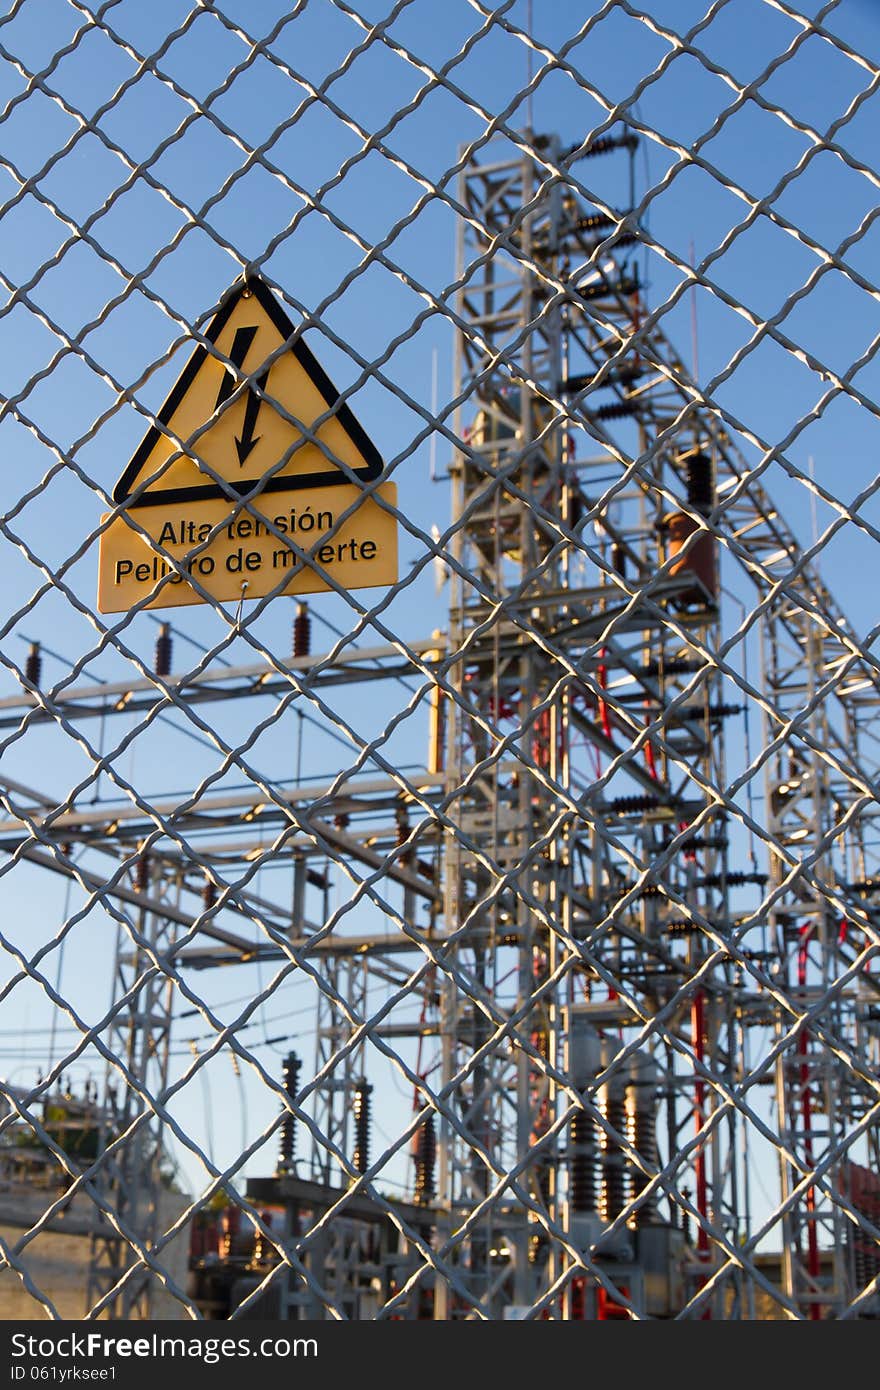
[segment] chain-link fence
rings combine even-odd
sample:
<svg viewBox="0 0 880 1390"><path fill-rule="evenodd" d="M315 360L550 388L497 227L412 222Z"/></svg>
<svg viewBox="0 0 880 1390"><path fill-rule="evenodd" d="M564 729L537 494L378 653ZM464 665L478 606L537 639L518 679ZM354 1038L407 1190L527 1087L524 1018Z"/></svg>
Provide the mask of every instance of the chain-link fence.
<svg viewBox="0 0 880 1390"><path fill-rule="evenodd" d="M863 1318L880 1312L878 852L877 472L876 128L880 24L868 0L605 1L359 0L12 0L0 21L0 353L4 455L0 923L0 1316L391 1319Z"/></svg>

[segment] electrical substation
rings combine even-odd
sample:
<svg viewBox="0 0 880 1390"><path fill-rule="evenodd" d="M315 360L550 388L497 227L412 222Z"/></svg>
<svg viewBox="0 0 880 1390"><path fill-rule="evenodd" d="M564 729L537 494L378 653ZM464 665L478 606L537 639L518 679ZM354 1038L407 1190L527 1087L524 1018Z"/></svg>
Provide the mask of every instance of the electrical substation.
<svg viewBox="0 0 880 1390"><path fill-rule="evenodd" d="M156 637L152 664L120 633L130 678L47 677L55 635L32 624L17 693L0 699L0 738L54 723L74 735L104 780L58 804L41 774L3 781L2 856L64 882L104 913L115 950L111 1004L101 1024L82 1029L93 1063L87 1084L71 1083L55 1042L36 1086L3 1083L0 1230L28 1297L28 1252L66 1231L79 1316L319 1319L819 1319L878 1315L880 994L876 801L880 670L769 489L768 443L705 395L648 293L639 205L640 136L621 121L587 142L524 128L465 151L445 194L456 212L456 292L442 306L455 342L450 412L416 402L437 440L430 537L378 488L382 461L352 415L341 482L399 530L435 572L443 622L403 628L383 615L382 574L356 598L349 633L332 627L324 594L293 586L270 600L290 613L290 648L228 661L197 641L161 595L134 620ZM181 441L161 411L151 438L212 465L211 425L237 407L239 457L258 444L275 400L271 360L247 358L249 295L281 324L273 365L296 331L269 276L242 280L197 347L212 371L207 423ZM272 1093L270 1137L211 1167L196 1191L171 1172L187 1130L174 1106L182 1075L216 1053L236 1075L211 1102L217 1127L238 1125L241 1069ZM212 778L150 797L122 773L127 736L184 710L236 779ZM303 1019L278 1022L272 1052L222 1022L207 988L243 997L258 978L293 980ZM300 748L268 778L248 750L284 714ZM302 776L303 744L320 725L337 733L339 766ZM259 524L267 505L243 483L213 505ZM601 162L630 193L627 206L606 204L590 171ZM19 962L63 1006L61 969L20 955ZM417 728L418 764L401 765L389 738ZM311 419L291 446L333 451ZM293 576L318 563L298 533ZM320 387L331 418L343 419L330 382ZM330 570L324 590L358 589Z"/></svg>

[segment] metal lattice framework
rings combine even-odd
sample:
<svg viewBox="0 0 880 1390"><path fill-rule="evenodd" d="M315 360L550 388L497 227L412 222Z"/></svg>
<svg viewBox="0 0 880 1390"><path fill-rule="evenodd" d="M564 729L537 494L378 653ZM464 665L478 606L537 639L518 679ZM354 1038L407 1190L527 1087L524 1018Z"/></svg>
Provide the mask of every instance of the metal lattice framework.
<svg viewBox="0 0 880 1390"><path fill-rule="evenodd" d="M870 452L877 289L867 268L880 178L859 153L880 82L869 26L841 0L573 5L462 0L432 27L428 0L240 5L209 0L174 7L58 0L48 29L34 0L14 0L0 22L2 72L0 386L7 471L0 530L9 576L0 652L0 831L7 1080L0 1082L0 1294L39 1317L72 1314L40 1252L49 1235L76 1227L67 1257L88 1317L571 1318L876 1317L880 1272L878 896L878 630L858 579L879 540ZM114 503L114 485L144 430L158 429L173 451L148 482L187 459L227 497L230 517L251 518L268 480L310 449L355 483L322 428L351 404L385 458L383 475L358 489L398 524L402 576L387 588L346 591L304 538L273 529L293 560L267 598L220 603L191 575L200 606L156 617L169 574L121 616L96 611L97 539L119 518L146 537L137 496ZM257 276L296 325L290 345L305 340L342 387L323 418L302 421L272 392L271 359L245 369L207 334L227 287ZM293 425L296 441L251 487L232 488L206 457L210 433L244 401ZM161 400L196 345L231 376L210 417L185 439L160 414ZM325 592L297 609L291 654L289 581L317 572ZM839 212L840 236L821 236L804 189ZM439 352L455 362L449 391L440 390ZM741 49L746 7L756 56Z"/></svg>

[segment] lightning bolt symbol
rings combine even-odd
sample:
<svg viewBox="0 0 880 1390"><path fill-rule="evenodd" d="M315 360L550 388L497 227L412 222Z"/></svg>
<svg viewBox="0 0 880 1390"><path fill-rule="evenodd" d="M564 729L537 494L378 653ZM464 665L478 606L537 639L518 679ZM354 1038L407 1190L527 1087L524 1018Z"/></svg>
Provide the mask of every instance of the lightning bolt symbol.
<svg viewBox="0 0 880 1390"><path fill-rule="evenodd" d="M261 437L254 434L262 399L250 385L247 396L242 436L234 438L240 467L244 466L245 461ZM229 356L231 363L240 373L243 369L245 360L258 330L256 326L246 326L236 330ZM228 399L236 385L236 375L228 370L222 381L215 405L215 410ZM258 389L265 391L269 373L267 369L257 380Z"/></svg>

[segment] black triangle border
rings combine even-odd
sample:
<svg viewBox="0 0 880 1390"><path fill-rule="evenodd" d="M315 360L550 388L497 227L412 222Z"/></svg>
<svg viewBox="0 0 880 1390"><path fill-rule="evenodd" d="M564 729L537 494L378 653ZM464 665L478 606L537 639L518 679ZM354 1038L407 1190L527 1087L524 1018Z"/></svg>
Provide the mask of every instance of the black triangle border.
<svg viewBox="0 0 880 1390"><path fill-rule="evenodd" d="M214 343L246 290L253 294L285 341L297 330L267 285L260 277L252 276L233 286L224 296L204 336ZM230 500L230 494L245 495L253 491L256 479L227 483L225 488L208 481L204 485L144 492L133 504L136 508L214 498ZM370 482L381 477L385 461L347 404L342 403L334 415L366 462L365 466L351 471L361 482ZM267 493L350 484L350 478L337 467L316 472L268 478L260 492ZM164 433L155 424L148 431L123 473L112 494L114 503L125 504L134 489L137 476ZM331 410L339 404L339 393L319 362L300 337L288 347ZM158 421L164 425L169 424L208 355L208 349L201 343L192 355L159 412Z"/></svg>

